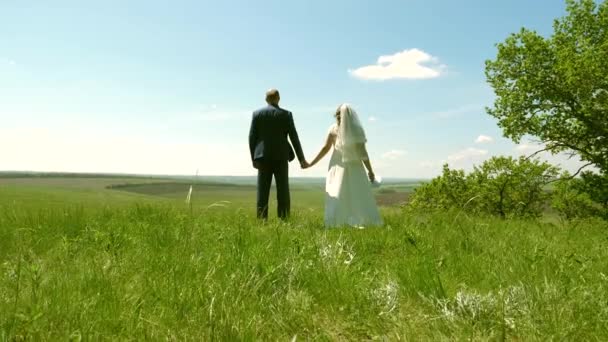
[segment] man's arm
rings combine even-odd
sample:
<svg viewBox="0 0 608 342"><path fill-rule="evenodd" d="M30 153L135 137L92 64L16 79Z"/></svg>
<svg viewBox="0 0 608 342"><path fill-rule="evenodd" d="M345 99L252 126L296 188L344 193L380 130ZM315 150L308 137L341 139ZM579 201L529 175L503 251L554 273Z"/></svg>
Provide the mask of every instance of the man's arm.
<svg viewBox="0 0 608 342"><path fill-rule="evenodd" d="M288 117L289 131L288 129L289 138L294 148L299 161L302 165L307 164L305 158L294 122L291 112L288 112Z"/></svg>
<svg viewBox="0 0 608 342"><path fill-rule="evenodd" d="M254 112L252 116L251 124L249 134L249 144L250 154L252 162L254 161L254 154L258 136L257 135L256 119L257 117Z"/></svg>
<svg viewBox="0 0 608 342"><path fill-rule="evenodd" d="M324 145L321 149L317 156L315 158L310 164L309 166L311 167L318 163L331 149L335 141L335 137L334 135L330 133L327 137Z"/></svg>

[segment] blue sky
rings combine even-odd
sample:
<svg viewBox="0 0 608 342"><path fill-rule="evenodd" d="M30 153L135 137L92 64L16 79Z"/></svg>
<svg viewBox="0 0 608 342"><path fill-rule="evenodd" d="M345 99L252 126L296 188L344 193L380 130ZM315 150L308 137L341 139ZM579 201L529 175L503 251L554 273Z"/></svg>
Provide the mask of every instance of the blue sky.
<svg viewBox="0 0 608 342"><path fill-rule="evenodd" d="M0 1L0 170L15 170L192 174L197 170L204 175L254 175L248 158L247 135L252 111L264 105L264 90L274 86L282 92L282 106L292 111L308 159L312 159L323 142L335 109L342 101L351 103L365 122L372 161L380 175L387 177L430 177L437 174L443 161L465 169L493 155L533 152L535 145L525 142L517 146L502 137L494 119L485 114L484 107L492 104L494 94L484 78L484 60L495 57L495 44L524 26L549 35L553 19L563 15L566 7L561 0L461 1L436 0L384 1L59 1L48 2L32 1ZM305 172L292 164L293 176L323 176L327 160ZM573 169L577 162L558 157L547 158Z"/></svg>

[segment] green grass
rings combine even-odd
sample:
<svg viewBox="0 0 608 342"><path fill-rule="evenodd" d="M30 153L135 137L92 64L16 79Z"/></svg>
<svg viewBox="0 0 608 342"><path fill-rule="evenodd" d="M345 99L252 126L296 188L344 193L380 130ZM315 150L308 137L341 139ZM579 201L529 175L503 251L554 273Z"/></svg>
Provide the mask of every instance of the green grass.
<svg viewBox="0 0 608 342"><path fill-rule="evenodd" d="M0 183L0 340L64 340L69 339L116 340L290 340L296 335L298 340L440 340L444 339L467 340L608 340L608 225L600 221L563 223L472 217L456 213L406 215L396 208L382 208L387 225L381 228L325 230L322 226L322 198L312 189L294 191L294 216L287 224L273 219L264 224L254 219L252 192L241 192L239 200L224 207L207 205L224 199L224 192L200 194L191 212L178 196L157 196L105 189L102 183L78 185L68 184L30 184Z"/></svg>

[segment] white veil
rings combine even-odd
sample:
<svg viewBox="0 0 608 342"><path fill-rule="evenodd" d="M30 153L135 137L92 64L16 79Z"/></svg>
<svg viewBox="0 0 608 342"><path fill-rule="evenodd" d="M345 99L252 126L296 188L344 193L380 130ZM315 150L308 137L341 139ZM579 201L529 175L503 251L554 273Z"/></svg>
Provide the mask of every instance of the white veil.
<svg viewBox="0 0 608 342"><path fill-rule="evenodd" d="M342 156L343 162L369 160L363 144L367 143L365 132L356 112L349 104L344 104L339 107L340 119L340 123L337 136L336 143L337 148L342 152Z"/></svg>

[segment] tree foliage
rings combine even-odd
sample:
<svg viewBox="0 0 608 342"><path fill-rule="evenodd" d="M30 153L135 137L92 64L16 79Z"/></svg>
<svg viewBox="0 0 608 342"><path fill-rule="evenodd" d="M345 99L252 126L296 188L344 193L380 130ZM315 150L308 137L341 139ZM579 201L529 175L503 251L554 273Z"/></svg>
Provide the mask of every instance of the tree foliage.
<svg viewBox="0 0 608 342"><path fill-rule="evenodd" d="M548 197L548 193L544 189L547 184L555 179L559 172L557 168L545 162L533 159L532 160L521 157L517 159L510 157L494 157L475 168L472 174L473 178L479 186L481 197L478 206L485 212L503 217L512 216L538 216L542 213L544 205Z"/></svg>
<svg viewBox="0 0 608 342"><path fill-rule="evenodd" d="M556 182L553 192L552 201L552 208L563 218L569 220L577 218L586 218L596 215L598 209L588 194L582 191L580 187L582 182L581 179L570 179L567 173L563 175L563 180Z"/></svg>
<svg viewBox="0 0 608 342"><path fill-rule="evenodd" d="M598 174L590 172L583 172L581 175L581 180L582 180L580 188L581 192L584 192L588 194L592 200L602 206L604 210L608 211L608 173Z"/></svg>
<svg viewBox="0 0 608 342"><path fill-rule="evenodd" d="M577 153L581 159L593 164L604 173L608 172L608 0L598 4L593 0L567 0L567 15L554 21L554 34L546 38L531 30L524 28L508 37L504 42L497 44L497 59L486 61L486 76L496 95L494 106L487 109L489 114L496 118L506 137L518 142L525 136L532 136L541 140L552 153L567 151Z"/></svg>
<svg viewBox="0 0 608 342"><path fill-rule="evenodd" d="M491 158L468 174L461 170L451 170L448 165L444 165L442 174L416 190L408 206L411 210L461 209L466 211L484 213L504 217L535 217L541 215L549 194L544 189L545 185L556 179L559 172L557 168L539 160L521 157L517 159L502 156Z"/></svg>
<svg viewBox="0 0 608 342"><path fill-rule="evenodd" d="M442 175L433 179L428 183L416 188L408 207L412 209L445 210L455 208L461 208L465 206L469 200L475 196L475 188L470 180L470 176L467 176L463 170L456 170L450 169L446 163L443 167Z"/></svg>

